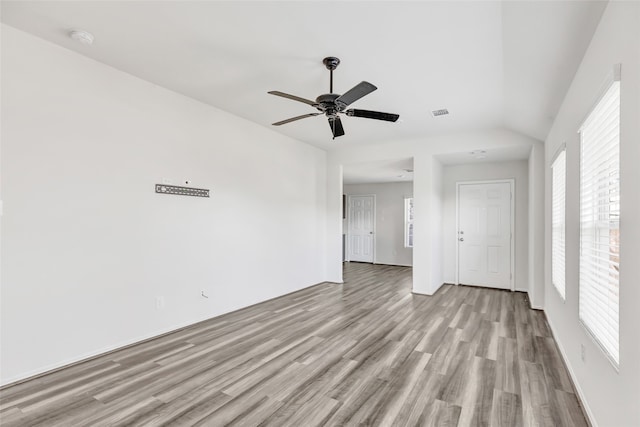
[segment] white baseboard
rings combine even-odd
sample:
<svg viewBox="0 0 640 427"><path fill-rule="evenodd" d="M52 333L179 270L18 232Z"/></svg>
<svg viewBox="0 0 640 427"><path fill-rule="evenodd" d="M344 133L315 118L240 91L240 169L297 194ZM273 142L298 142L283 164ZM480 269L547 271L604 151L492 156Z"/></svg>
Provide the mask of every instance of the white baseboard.
<svg viewBox="0 0 640 427"><path fill-rule="evenodd" d="M408 267L412 267L412 264L406 264L391 262L385 262L377 261L377 260L371 263L374 265L384 265L391 266Z"/></svg>
<svg viewBox="0 0 640 427"><path fill-rule="evenodd" d="M432 293L427 293L415 291L416 290L412 288L411 293L417 295L432 296L436 294L440 288L446 284L447 283L443 283L439 285L438 286Z"/></svg>
<svg viewBox="0 0 640 427"><path fill-rule="evenodd" d="M305 289L327 283L327 281L323 281L318 283L302 287L293 291L267 299L263 301L259 301L224 312L215 314L210 314L201 318L179 323L175 325L124 341L76 356L30 371L12 377L0 379L0 387L4 387L57 371L78 363L81 363L89 360L129 346L143 343L194 325L217 317L226 314L258 304L282 297ZM331 283L344 283L342 282L328 282Z"/></svg>
<svg viewBox="0 0 640 427"><path fill-rule="evenodd" d="M189 321L161 330L101 348L97 350L89 352L48 365L38 369L26 372L16 376L0 380L0 387L4 387L16 383L31 379L41 375L51 373L69 366L92 359L93 358L104 355L110 352L124 348L132 345L141 343L176 331L210 319L214 317L209 316L204 318Z"/></svg>
<svg viewBox="0 0 640 427"><path fill-rule="evenodd" d="M539 306L533 303L532 300L530 293L527 291L526 290L527 296L528 300L529 298L529 303L532 309L544 311L544 307L543 306Z"/></svg>
<svg viewBox="0 0 640 427"><path fill-rule="evenodd" d="M549 317L545 316L550 327L554 339L560 352L561 356L568 371L577 393L582 409L583 407L588 422L591 427L598 427L594 415L587 402L584 393L581 388L576 376L568 359L565 351L561 343L557 338L557 334L555 333L555 329Z"/></svg>

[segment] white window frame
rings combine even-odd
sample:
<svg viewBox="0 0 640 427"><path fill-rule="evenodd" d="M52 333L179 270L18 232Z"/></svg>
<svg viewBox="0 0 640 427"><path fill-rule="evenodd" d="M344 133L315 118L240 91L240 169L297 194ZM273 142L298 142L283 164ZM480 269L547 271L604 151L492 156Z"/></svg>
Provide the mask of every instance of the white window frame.
<svg viewBox="0 0 640 427"><path fill-rule="evenodd" d="M555 156L551 164L551 195L551 223L552 227L551 244L551 257L552 283L564 302L566 299L566 274L565 269L566 261L566 144L562 144Z"/></svg>
<svg viewBox="0 0 640 427"><path fill-rule="evenodd" d="M614 68L614 79L608 79L608 83L600 98L579 129L580 137L580 245L579 316L580 322L613 365L615 369L619 370L619 287L619 267L620 253L619 249L620 221L620 154L620 65ZM611 127L602 127L606 123Z"/></svg>
<svg viewBox="0 0 640 427"><path fill-rule="evenodd" d="M412 214L413 202L413 197L406 197L404 200L404 248L413 248L413 241L415 228L414 227L414 219Z"/></svg>

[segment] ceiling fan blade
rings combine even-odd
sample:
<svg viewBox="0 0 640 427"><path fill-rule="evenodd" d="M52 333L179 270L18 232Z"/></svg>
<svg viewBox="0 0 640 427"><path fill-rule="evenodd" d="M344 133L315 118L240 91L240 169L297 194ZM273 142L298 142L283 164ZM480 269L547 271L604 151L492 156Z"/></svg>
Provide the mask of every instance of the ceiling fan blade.
<svg viewBox="0 0 640 427"><path fill-rule="evenodd" d="M371 83L363 81L336 99L336 103L344 104L344 106L347 106L368 94L376 90L378 88Z"/></svg>
<svg viewBox="0 0 640 427"><path fill-rule="evenodd" d="M321 114L323 113L309 113L311 114L307 114L299 116L298 116L281 121L272 124L272 125L277 126L278 126L295 121L309 117L316 116Z"/></svg>
<svg viewBox="0 0 640 427"><path fill-rule="evenodd" d="M306 99L293 95L278 91L270 91L267 93L274 95L301 102L313 106L316 102Z"/></svg>
<svg viewBox="0 0 640 427"><path fill-rule="evenodd" d="M333 140L337 137L342 136L345 134L340 118L336 116L337 117L330 117L328 120L330 126L333 134Z"/></svg>
<svg viewBox="0 0 640 427"><path fill-rule="evenodd" d="M398 120L399 116L398 114L387 113L375 111L355 109L350 109L344 112L349 116L367 118L387 121L394 122Z"/></svg>

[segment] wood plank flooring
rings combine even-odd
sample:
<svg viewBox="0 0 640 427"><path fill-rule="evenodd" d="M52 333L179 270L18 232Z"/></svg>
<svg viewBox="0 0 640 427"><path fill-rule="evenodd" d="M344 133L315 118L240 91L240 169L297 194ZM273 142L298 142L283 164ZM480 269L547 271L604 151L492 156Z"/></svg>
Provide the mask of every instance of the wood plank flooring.
<svg viewBox="0 0 640 427"><path fill-rule="evenodd" d="M411 294L411 268L346 263L344 285L324 284L206 321L158 339L143 343L0 391L0 421L3 426L223 426L330 426L353 425L410 426L583 426L587 425L543 313L529 309L525 294L471 287L445 285L432 297Z"/></svg>

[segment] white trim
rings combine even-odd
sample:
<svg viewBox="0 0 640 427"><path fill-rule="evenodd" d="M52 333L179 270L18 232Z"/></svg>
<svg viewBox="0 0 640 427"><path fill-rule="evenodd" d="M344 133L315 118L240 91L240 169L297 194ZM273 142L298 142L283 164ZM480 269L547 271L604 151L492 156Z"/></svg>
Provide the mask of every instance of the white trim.
<svg viewBox="0 0 640 427"><path fill-rule="evenodd" d="M0 387L8 386L43 375L49 374L76 364L83 363L111 352L120 350L126 347L139 344L177 331L185 328L214 318L223 314L229 313L244 308L243 306L230 311L214 315L209 314L204 317L178 323L176 325L165 328L158 329L153 332L141 335L134 338L122 341L109 345L101 347L95 350L89 351L76 356L66 358L54 363L49 364L43 367L35 369L7 378L3 378L0 383Z"/></svg>
<svg viewBox="0 0 640 427"><path fill-rule="evenodd" d="M376 242L377 236L376 223L376 219L377 203L375 194L347 194L347 218L348 230L346 235L347 237L345 244L345 261L350 262L350 239L349 237L352 229L351 224L351 217L350 213L351 207L351 197L373 197L373 230L372 249L373 253L372 260L372 264L376 264Z"/></svg>
<svg viewBox="0 0 640 427"><path fill-rule="evenodd" d="M551 169L553 164L559 155L564 151L566 151L566 141L559 145L559 146L556 150L552 157L551 157L549 165L549 169Z"/></svg>
<svg viewBox="0 0 640 427"><path fill-rule="evenodd" d="M567 164L566 141L559 146L549 165L549 169L551 173L551 200L550 207L551 229L551 246L549 249L551 256L551 284L564 305L566 302L566 203L567 173ZM565 229L564 252L564 263L563 268L565 272L564 283L563 283L565 295L562 295L553 279L554 277L553 271L554 265L554 253L553 249L554 241L554 231L553 227L554 221L554 187L555 183L553 166L558 158L563 152L565 156L564 161L564 167L565 171L564 176L564 215L565 217L563 223Z"/></svg>
<svg viewBox="0 0 640 427"><path fill-rule="evenodd" d="M531 293L528 291L523 291L519 290L519 292L526 292L529 300L529 304L531 308L537 310L544 311L544 307L542 306L534 305L531 297Z"/></svg>
<svg viewBox="0 0 640 427"><path fill-rule="evenodd" d="M621 64L618 63L613 65L611 70L607 74L598 90L597 90L595 99L591 102L591 107L583 117L578 128L577 133L581 133L583 129L585 123L591 114L598 105L602 99L608 91L610 87L613 83L621 81Z"/></svg>
<svg viewBox="0 0 640 427"><path fill-rule="evenodd" d="M344 242L344 262L350 262L350 238L349 238L351 230L350 217L351 217L350 212L351 207L350 206L350 195L346 195L346 215L347 229L345 233L343 228Z"/></svg>
<svg viewBox="0 0 640 427"><path fill-rule="evenodd" d="M459 285L459 265L458 267L459 261L459 246L457 241L459 234L458 232L459 228L459 188L460 190L459 182L456 182L456 200L455 219L456 233L455 256L455 274L454 285Z"/></svg>
<svg viewBox="0 0 640 427"><path fill-rule="evenodd" d="M510 290L515 292L515 277L516 273L515 268L515 198L515 178L510 178L508 179L472 181L462 181L456 182L456 233L457 233L460 227L459 222L459 193L461 185L487 184L502 183L509 183L511 196L510 201L510 231L511 235L510 244ZM459 285L459 246L457 242L458 234L456 235L456 247L455 270L455 285Z"/></svg>
<svg viewBox="0 0 640 427"><path fill-rule="evenodd" d="M558 336L551 320L548 316L545 316L551 330L553 339L559 350L561 356L569 374L570 378L579 398L580 407L584 408L584 413L590 426L594 427L598 427L593 412L588 404L586 397L577 379L577 377L570 363L566 353L561 343L557 338Z"/></svg>

